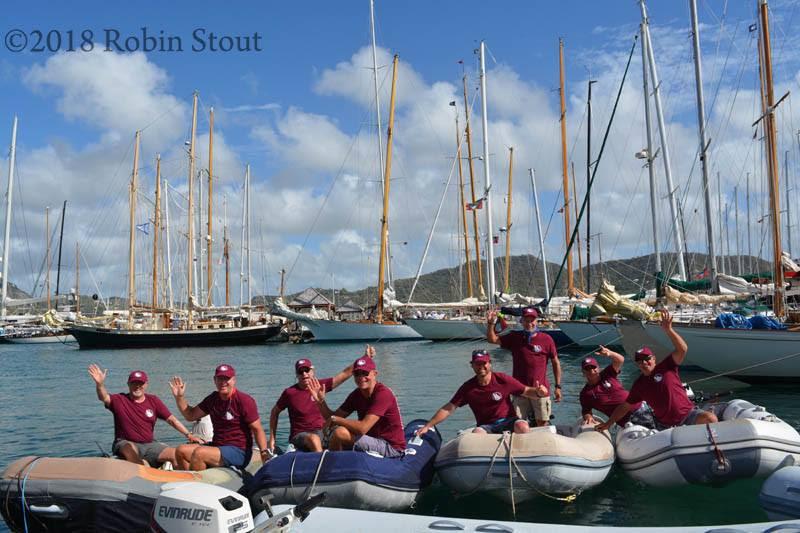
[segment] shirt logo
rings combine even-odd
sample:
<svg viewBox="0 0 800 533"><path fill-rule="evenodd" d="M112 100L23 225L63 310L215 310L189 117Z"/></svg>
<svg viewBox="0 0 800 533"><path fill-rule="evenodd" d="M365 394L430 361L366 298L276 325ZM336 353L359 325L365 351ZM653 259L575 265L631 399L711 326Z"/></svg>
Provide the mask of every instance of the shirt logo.
<svg viewBox="0 0 800 533"><path fill-rule="evenodd" d="M502 397L502 395L498 392L493 392L492 395L492 399L495 401L500 401Z"/></svg>
<svg viewBox="0 0 800 533"><path fill-rule="evenodd" d="M533 349L535 353L539 353L542 351L542 347L539 345L533 345Z"/></svg>
<svg viewBox="0 0 800 533"><path fill-rule="evenodd" d="M606 380L607 381L603 381L603 383L602 383L605 388L611 388L611 386L612 386L610 382Z"/></svg>
<svg viewBox="0 0 800 533"><path fill-rule="evenodd" d="M233 420L234 418L233 414L232 414L228 411L226 411L225 416L226 420Z"/></svg>
<svg viewBox="0 0 800 533"><path fill-rule="evenodd" d="M146 409L145 413L148 418L152 418L154 414L154 413L150 408Z"/></svg>
<svg viewBox="0 0 800 533"><path fill-rule="evenodd" d="M656 374L655 374L653 378L655 382L659 383L661 382L663 378L662 374L658 373Z"/></svg>

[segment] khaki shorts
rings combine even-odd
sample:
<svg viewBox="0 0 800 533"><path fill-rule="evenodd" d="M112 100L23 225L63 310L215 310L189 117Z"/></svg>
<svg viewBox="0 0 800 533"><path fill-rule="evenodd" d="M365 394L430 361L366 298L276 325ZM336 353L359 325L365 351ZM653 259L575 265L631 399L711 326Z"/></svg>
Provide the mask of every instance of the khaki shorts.
<svg viewBox="0 0 800 533"><path fill-rule="evenodd" d="M531 399L520 396L513 399L513 403L517 416L523 420L528 420L532 418L539 422L549 422L552 413L551 406L551 400L549 396L535 399Z"/></svg>

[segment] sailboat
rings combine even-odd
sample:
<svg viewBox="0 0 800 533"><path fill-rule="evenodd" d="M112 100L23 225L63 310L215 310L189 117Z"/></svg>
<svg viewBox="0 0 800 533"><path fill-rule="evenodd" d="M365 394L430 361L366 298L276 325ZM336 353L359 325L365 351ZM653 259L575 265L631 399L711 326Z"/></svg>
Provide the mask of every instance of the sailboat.
<svg viewBox="0 0 800 533"><path fill-rule="evenodd" d="M100 325L94 323L74 324L64 329L76 338L81 348L148 348L245 345L262 343L281 332L282 324L269 322L266 316L252 322L249 317L231 317L214 318L211 313L219 314L232 309L201 307L196 304L193 288L194 252L194 219L195 138L197 118L198 94L194 93L193 98L192 126L189 154L188 194L189 199L187 241L187 308L185 313L157 307L157 238L154 238L153 303L148 309L136 303L134 240L136 228L135 217L139 156L140 132L136 131L133 169L130 186L130 200L128 312L126 321ZM158 210L160 185L160 157L156 166L156 205ZM159 233L160 215L157 211L154 221L156 225L155 236ZM135 315L139 311L142 320L135 322Z"/></svg>
<svg viewBox="0 0 800 533"><path fill-rule="evenodd" d="M800 381L800 330L742 330L717 328L712 324L686 324L676 323L672 326L686 341L690 347L686 363L699 366L716 374L728 375L749 382ZM763 87L762 114L761 119L765 132L770 204L770 220L773 245L774 280L773 309L776 317L783 318L786 314L784 299L784 273L780 221L778 170L776 147L777 134L772 74L771 51L767 0L759 0L760 78ZM657 324L646 323L642 326L643 332L635 325L632 332L624 334L626 349L644 340L663 347L671 345ZM696 41L696 11L693 5L692 15ZM699 55L695 67L699 73Z"/></svg>

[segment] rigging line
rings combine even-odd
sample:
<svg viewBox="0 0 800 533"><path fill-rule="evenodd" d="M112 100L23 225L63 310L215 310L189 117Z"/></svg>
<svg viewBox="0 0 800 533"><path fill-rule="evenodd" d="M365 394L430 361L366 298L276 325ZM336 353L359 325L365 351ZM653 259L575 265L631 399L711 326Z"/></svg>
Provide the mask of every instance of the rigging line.
<svg viewBox="0 0 800 533"><path fill-rule="evenodd" d="M31 249L30 240L28 234L28 230L26 217L24 216L25 210L24 202L23 185L24 181L23 176L19 173L18 162L15 160L15 171L18 177L16 181L18 190L17 198L20 205L20 209L23 229L25 239L28 260L27 269L29 273L33 270L33 261L31 255ZM14 228L18 227L17 223Z"/></svg>
<svg viewBox="0 0 800 533"><path fill-rule="evenodd" d="M177 98L174 105L160 114L156 117L150 122L143 127L138 130L143 133L146 130L154 124L162 119L166 115L172 112L178 106L182 105L183 101Z"/></svg>

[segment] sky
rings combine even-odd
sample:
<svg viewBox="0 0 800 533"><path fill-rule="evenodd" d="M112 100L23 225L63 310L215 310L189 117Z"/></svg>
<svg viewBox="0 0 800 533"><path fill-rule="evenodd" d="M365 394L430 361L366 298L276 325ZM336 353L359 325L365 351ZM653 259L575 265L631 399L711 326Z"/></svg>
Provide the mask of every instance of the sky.
<svg viewBox="0 0 800 533"><path fill-rule="evenodd" d="M159 300L166 298L166 240L169 244L174 300L185 295L188 155L193 91L199 92L195 168L207 203L209 111L214 109L212 226L213 302L224 302L223 226L230 239L231 301L247 295L247 255L242 253L243 185L246 165L250 165L250 294L276 294L284 268L288 293L310 286L356 289L377 283L382 164L378 149L368 0L342 2L239 2L222 10L217 2L57 3L34 1L10 6L0 28L0 144L10 146L13 115L19 116L10 244L10 281L37 295L43 290L47 235L45 213L48 206L54 293L60 208L66 200L60 292L75 287L76 245L80 251L80 293L106 297L127 294L130 193L135 131L142 131L134 231L137 298L150 301L152 289L156 155L161 154L161 178L168 181L169 238L162 229ZM440 201L443 205L421 272L457 265L462 259L456 154L458 113L462 143L465 120L461 78L466 74L477 195L484 189L483 134L476 49L486 41L487 118L495 255L504 255L510 146L513 150L511 254L539 254L529 169L535 170L547 260L560 263L564 250L558 56L559 37L564 40L567 144L580 204L586 191L587 82L593 79L592 160L597 159L641 17L639 3L626 0L538 2L418 1L375 0L381 143L385 152L393 54L399 55L392 151L389 225L393 275L399 279L416 274ZM760 255L771 256L764 218L766 190L760 134L752 125L760 116L756 40L749 28L756 20L755 1L698 0L716 248ZM591 199L592 261L631 257L653 252L648 171L633 155L646 146L641 52L638 41L598 169ZM683 211L688 250L705 253L706 242L688 2L659 0L648 6L674 185ZM800 117L793 114L792 99L798 87L798 1L776 0L770 3L776 99L789 92L777 111L781 179L789 178L789 206L796 205ZM661 145L654 123L656 209L662 252L675 250ZM9 153L4 149L0 186L5 190ZM800 250L799 228L793 227L794 255ZM485 208L480 211L481 237L486 240ZM461 163L466 181L469 177L465 145ZM748 182L751 213L745 212Z"/></svg>

